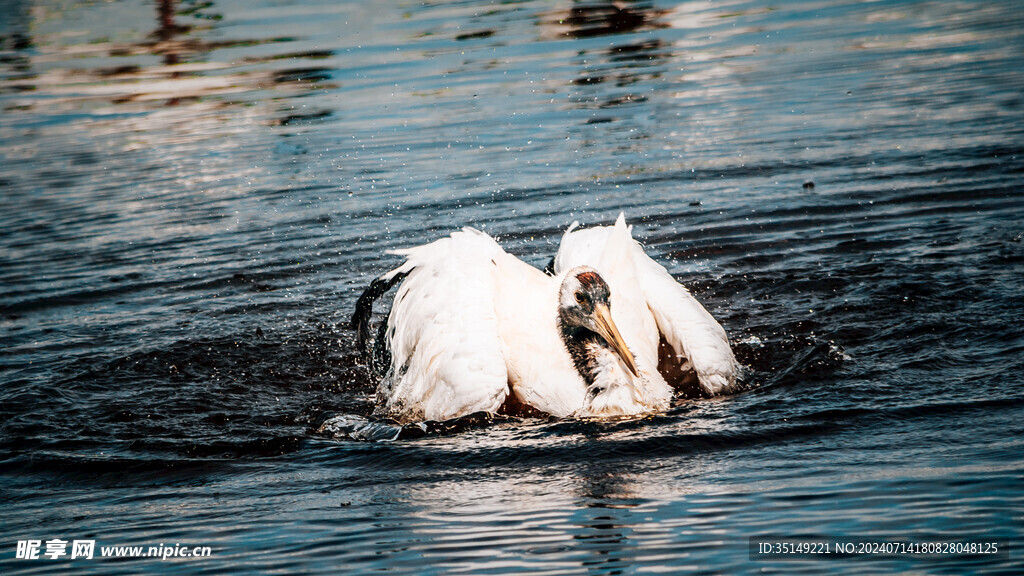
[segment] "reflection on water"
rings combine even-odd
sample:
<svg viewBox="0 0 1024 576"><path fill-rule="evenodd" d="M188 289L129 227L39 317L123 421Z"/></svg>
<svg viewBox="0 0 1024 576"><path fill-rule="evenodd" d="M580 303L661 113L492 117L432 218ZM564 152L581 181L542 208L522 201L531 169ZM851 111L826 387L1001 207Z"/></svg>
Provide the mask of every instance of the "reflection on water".
<svg viewBox="0 0 1024 576"><path fill-rule="evenodd" d="M75 2L0 0L0 467L9 538L92 537L105 544L197 543L216 547L212 560L182 569L213 572L614 573L693 570L720 573L750 571L746 538L767 533L1020 539L1021 416L1022 164L1024 16L1015 3L855 2L517 2L159 1ZM622 210L652 256L688 285L729 331L751 389L726 399L678 401L668 414L609 423L485 417L397 430L386 423L369 424L374 384L357 358L347 320L366 282L398 262L387 250L424 243L465 224L494 233L509 251L542 268L569 222L608 223ZM789 574L1012 570L1009 558L760 564L753 568ZM114 575L154 569L153 564L98 562L73 569ZM39 573L50 565L26 563L14 568Z"/></svg>
<svg viewBox="0 0 1024 576"><path fill-rule="evenodd" d="M541 13L540 18L543 34L552 37L565 36L573 38L583 38L616 34L625 34L664 27L666 24L657 21L666 11L655 9L652 2L625 1L627 2L585 2L575 3L567 9Z"/></svg>
<svg viewBox="0 0 1024 576"><path fill-rule="evenodd" d="M55 121L57 114L86 109L102 117L138 113L153 109L154 105L175 106L186 104L207 111L219 110L223 106L253 105L259 102L243 96L270 88L292 95L334 88L328 68L303 65L332 57L331 50L247 55L241 63L221 60L213 55L262 46L294 43L289 37L222 39L206 39L216 31L210 23L221 19L213 2L179 4L172 0L159 0L154 10L155 29L143 34L144 21L128 22L138 30L133 40L119 41L101 37L90 37L85 43L67 45L62 37L54 44L39 44L37 57L31 59L17 53L32 46L32 40L15 32L6 40L16 54L5 59L18 74L6 76L2 91L7 93L46 94L45 99L9 104L6 109L50 116ZM309 115L286 114L268 122L272 125L284 125L303 118L318 118L331 114L323 111ZM62 23L48 22L46 27L57 27L74 18L73 11L69 14L59 11L43 13ZM73 59L68 67L52 65L69 56ZM300 67L281 67L279 63L289 63ZM71 38L89 33L76 31ZM112 109L103 109L106 104L117 105ZM131 15L142 16L132 10Z"/></svg>

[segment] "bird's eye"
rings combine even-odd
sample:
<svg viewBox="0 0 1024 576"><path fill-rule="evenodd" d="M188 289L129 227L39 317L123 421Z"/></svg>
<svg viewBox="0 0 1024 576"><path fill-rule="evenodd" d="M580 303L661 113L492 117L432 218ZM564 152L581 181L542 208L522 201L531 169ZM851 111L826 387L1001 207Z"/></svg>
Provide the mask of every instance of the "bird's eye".
<svg viewBox="0 0 1024 576"><path fill-rule="evenodd" d="M575 293L575 299L577 303L582 304L586 301L586 296L582 293L579 292Z"/></svg>

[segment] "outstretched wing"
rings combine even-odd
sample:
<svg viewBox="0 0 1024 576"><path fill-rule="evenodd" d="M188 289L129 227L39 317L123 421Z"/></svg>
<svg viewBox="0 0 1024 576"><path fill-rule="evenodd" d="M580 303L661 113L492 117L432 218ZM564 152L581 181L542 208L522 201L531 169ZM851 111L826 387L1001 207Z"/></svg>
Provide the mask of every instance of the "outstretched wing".
<svg viewBox="0 0 1024 576"><path fill-rule="evenodd" d="M685 288L670 275L665 268L650 258L630 235L621 213L614 226L575 230L575 223L564 235L553 267L557 273L579 265L593 265L609 282L615 299L615 285L626 286L631 293L641 295L656 324L661 346L655 344L653 354L660 355L659 368L671 383L692 369L704 394L715 395L730 392L735 388L737 365L724 329ZM650 335L642 341L643 354L651 355L651 339Z"/></svg>
<svg viewBox="0 0 1024 576"><path fill-rule="evenodd" d="M508 378L496 312L494 267L491 261L508 256L491 237L467 227L433 243L393 252L407 257L406 262L379 279L385 283L403 275L387 323L386 337L391 351L391 367L378 388L378 412L402 421L445 420L478 411L496 412L508 394Z"/></svg>

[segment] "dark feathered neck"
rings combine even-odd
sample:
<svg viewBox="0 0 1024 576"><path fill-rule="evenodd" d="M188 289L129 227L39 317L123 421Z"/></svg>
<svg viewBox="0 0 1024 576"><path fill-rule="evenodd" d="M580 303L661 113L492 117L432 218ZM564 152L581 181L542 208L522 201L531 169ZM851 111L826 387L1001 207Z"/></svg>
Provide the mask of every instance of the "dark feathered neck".
<svg viewBox="0 0 1024 576"><path fill-rule="evenodd" d="M559 316L558 326L562 339L573 361L575 367L589 388L596 380L598 365L596 356L592 352L595 346L600 346L605 344L599 335L588 329L575 325L569 324L561 312Z"/></svg>

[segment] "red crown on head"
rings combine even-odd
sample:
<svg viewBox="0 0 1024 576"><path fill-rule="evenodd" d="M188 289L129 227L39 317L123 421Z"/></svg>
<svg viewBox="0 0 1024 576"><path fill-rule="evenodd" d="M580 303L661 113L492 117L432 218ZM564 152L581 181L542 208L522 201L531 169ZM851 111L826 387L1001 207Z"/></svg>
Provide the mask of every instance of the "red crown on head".
<svg viewBox="0 0 1024 576"><path fill-rule="evenodd" d="M588 288L594 285L598 285L602 283L602 280L597 273L590 271L586 271L579 273L576 277L583 288Z"/></svg>

